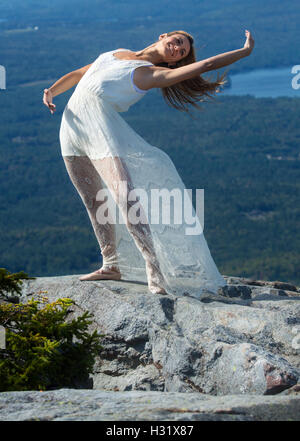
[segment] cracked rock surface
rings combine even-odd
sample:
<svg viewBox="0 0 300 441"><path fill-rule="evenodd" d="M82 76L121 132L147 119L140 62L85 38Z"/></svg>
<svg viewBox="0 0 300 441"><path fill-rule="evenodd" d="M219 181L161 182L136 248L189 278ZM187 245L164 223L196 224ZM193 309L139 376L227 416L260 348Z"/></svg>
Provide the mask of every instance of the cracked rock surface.
<svg viewBox="0 0 300 441"><path fill-rule="evenodd" d="M300 412L300 401L298 396L263 396L231 395L220 397L210 396L199 393L160 392L146 391L110 392L106 391L90 390L59 389L54 391L40 392L4 392L0 394L0 421L154 421L298 421Z"/></svg>
<svg viewBox="0 0 300 441"><path fill-rule="evenodd" d="M134 403L142 403L145 417L165 419L181 419L184 412L167 411L166 408L191 408L183 417L188 419L211 418L252 418L260 415L269 418L289 413L291 418L295 418L292 408L299 406L300 348L300 289L288 283L259 281L225 276L228 285L220 289L217 294L204 292L200 300L189 296L179 297L150 294L145 284L126 281L97 281L81 282L78 275L61 277L45 277L24 281L21 302L26 301L42 291L46 291L50 302L63 297L72 298L76 303L69 319L87 310L93 313L94 319L91 330L96 329L105 336L102 341L103 349L96 360L94 372L88 385L81 385L86 391L64 390L45 392L13 392L0 394L1 400L13 397L9 409L17 396L25 404L27 395L42 397L49 393L55 403L59 392L71 400L86 392L85 400L90 403L95 396L95 412L90 414L90 418L116 418L103 411L108 404L99 407L96 403L110 401L112 406L134 398ZM229 412L216 409L232 409L236 402L239 409L248 409L241 413ZM153 401L153 413L146 405L148 393ZM49 418L71 419L68 413L52 417L49 409ZM271 413L258 411L267 405ZM43 406L39 417L45 415ZM156 401L162 410L157 410ZM29 408L25 418L30 416Z"/></svg>

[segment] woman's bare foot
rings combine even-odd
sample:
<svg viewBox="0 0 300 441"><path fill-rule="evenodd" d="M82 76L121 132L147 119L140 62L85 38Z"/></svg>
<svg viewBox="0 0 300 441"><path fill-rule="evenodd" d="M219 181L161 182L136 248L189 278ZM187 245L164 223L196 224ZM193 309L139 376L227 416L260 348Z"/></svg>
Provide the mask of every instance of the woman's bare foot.
<svg viewBox="0 0 300 441"><path fill-rule="evenodd" d="M165 289L159 286L154 283L150 283L152 284L148 284L149 289L151 293L156 294L160 294L164 295L168 294L165 290Z"/></svg>
<svg viewBox="0 0 300 441"><path fill-rule="evenodd" d="M166 283L164 278L159 268L159 265L154 265L148 262L146 264L146 271L148 279L148 287L151 293L156 294L168 294L163 287Z"/></svg>
<svg viewBox="0 0 300 441"><path fill-rule="evenodd" d="M86 275L82 276L79 280L83 281L100 280L120 280L121 278L121 274L117 267L113 267L105 269L101 268L100 269Z"/></svg>

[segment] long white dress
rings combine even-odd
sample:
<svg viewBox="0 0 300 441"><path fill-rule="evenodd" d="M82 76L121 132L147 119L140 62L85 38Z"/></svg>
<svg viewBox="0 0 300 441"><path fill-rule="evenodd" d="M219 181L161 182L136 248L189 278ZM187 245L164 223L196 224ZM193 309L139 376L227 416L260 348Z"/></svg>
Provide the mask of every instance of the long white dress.
<svg viewBox="0 0 300 441"><path fill-rule="evenodd" d="M127 111L129 107L145 96L146 92L138 89L134 82L133 76L136 68L152 64L145 61L119 59L113 55L125 48L101 54L81 79L64 110L60 131L61 154L68 157L77 156L87 156L92 160L100 160L104 158L120 158L126 167L140 204L147 219L160 268L167 283L167 291L176 295L189 295L200 298L203 290L217 292L219 287L226 285L226 281L219 272L213 260L205 239L200 221L190 201L182 181L170 157L160 149L149 144L128 125L119 113ZM118 211L115 226L115 235L118 263L124 280L135 280L147 283L144 257L138 248L122 217ZM165 197L163 208L154 197L162 189L166 196L177 193L176 204L172 198ZM193 226L189 217L186 221L183 211L188 206L192 211ZM114 205L111 197L108 203L112 211ZM108 182L103 181L104 188L108 190ZM170 217L162 217L169 211ZM180 194L182 201L179 205Z"/></svg>

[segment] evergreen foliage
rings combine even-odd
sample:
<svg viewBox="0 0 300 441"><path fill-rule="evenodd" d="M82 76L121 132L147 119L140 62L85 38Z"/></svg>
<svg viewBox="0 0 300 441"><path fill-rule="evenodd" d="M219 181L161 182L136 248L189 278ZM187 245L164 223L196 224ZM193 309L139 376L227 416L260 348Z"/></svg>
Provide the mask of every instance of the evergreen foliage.
<svg viewBox="0 0 300 441"><path fill-rule="evenodd" d="M10 273L6 268L0 268L0 298L7 300L8 298L11 302L13 298L15 302L18 302L18 298L17 296L21 294L22 279L36 279L29 276L23 271L16 273ZM11 296L11 294L16 294L16 296Z"/></svg>
<svg viewBox="0 0 300 441"><path fill-rule="evenodd" d="M41 297L31 300L26 304L18 304L4 303L0 304L0 323L6 330L6 348L0 350L0 391L29 390L46 390L56 388L68 387L73 388L78 386L81 381L85 381L93 369L94 361L94 356L98 354L101 348L100 337L96 330L90 334L87 327L92 323L90 314L86 312L70 321L66 321L71 306L75 302L65 297L49 303L47 297Z"/></svg>

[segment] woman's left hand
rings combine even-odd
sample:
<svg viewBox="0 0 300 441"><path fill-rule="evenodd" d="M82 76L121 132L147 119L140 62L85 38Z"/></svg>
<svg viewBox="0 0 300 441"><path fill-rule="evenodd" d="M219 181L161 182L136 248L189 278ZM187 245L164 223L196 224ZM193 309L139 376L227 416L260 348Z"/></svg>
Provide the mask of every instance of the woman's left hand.
<svg viewBox="0 0 300 441"><path fill-rule="evenodd" d="M48 89L44 89L43 103L50 109L51 114L52 114L56 111L56 107L54 103L53 105L53 97L52 92Z"/></svg>
<svg viewBox="0 0 300 441"><path fill-rule="evenodd" d="M254 40L250 32L251 31L245 30L246 40L245 45L244 43L244 48L248 50L249 50L249 54L251 53L254 47Z"/></svg>

